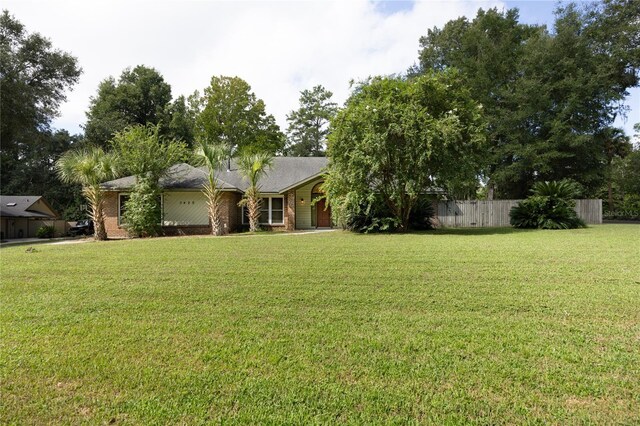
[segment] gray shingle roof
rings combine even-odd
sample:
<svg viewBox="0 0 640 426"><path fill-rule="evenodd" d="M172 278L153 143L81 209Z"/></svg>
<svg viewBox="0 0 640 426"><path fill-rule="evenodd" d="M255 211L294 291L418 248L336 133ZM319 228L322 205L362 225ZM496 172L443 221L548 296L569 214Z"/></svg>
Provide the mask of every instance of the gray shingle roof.
<svg viewBox="0 0 640 426"><path fill-rule="evenodd" d="M43 198L40 196L16 196L0 195L0 216L4 217L37 218L54 218L54 217L38 211L31 211L28 209L39 200Z"/></svg>
<svg viewBox="0 0 640 426"><path fill-rule="evenodd" d="M167 189L201 189L207 180L207 172L184 163L173 165L164 177L160 181L160 186ZM101 184L101 187L108 190L126 190L132 188L136 182L136 176L127 176ZM226 189L234 189L233 187L222 185Z"/></svg>
<svg viewBox="0 0 640 426"><path fill-rule="evenodd" d="M279 193L283 191L306 181L321 174L328 163L327 157L275 157L271 168L267 170L266 176L260 180L261 192L268 193ZM218 178L223 181L243 191L248 187L248 182L243 179L237 168L237 165L232 160L230 171L227 171L225 167L218 172Z"/></svg>
<svg viewBox="0 0 640 426"><path fill-rule="evenodd" d="M298 185L321 174L329 161L324 157L275 157L272 167L268 170L266 175L260 182L262 193L279 193L285 190ZM206 167L195 167L182 163L171 167L168 174L160 182L161 187L168 189L201 189L206 182L208 172ZM229 171L226 166L218 170L217 177L224 190L244 192L249 184L242 177L235 162L233 160ZM105 190L124 190L129 189L137 182L134 175L106 182L101 185Z"/></svg>

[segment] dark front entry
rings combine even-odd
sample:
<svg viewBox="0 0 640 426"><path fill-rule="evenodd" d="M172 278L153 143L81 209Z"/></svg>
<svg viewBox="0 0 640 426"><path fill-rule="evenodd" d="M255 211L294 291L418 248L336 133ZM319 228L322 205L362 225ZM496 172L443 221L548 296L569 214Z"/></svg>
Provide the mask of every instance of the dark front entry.
<svg viewBox="0 0 640 426"><path fill-rule="evenodd" d="M330 208L325 209L326 205L325 199L321 199L315 203L316 211L316 226L319 228L331 227L331 219Z"/></svg>

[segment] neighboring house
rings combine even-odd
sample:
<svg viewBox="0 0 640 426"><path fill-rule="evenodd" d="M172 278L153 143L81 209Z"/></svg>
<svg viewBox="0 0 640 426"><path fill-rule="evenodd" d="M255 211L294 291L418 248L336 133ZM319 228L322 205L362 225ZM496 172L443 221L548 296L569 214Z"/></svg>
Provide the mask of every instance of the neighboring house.
<svg viewBox="0 0 640 426"><path fill-rule="evenodd" d="M53 225L52 221L56 220L58 216L57 212L49 205L43 197L39 196L14 196L0 195L0 239L29 238L36 237L36 233L39 228L46 225Z"/></svg>
<svg viewBox="0 0 640 426"><path fill-rule="evenodd" d="M260 182L260 189L263 199L261 226L268 229L292 230L299 229L330 228L332 224L330 209L325 207L321 185L323 181L322 174L328 160L322 157L275 157L272 166ZM206 199L201 191L208 178L208 169L204 167L195 167L182 163L172 167L167 176L159 181L163 191L161 199L163 232L167 235L204 234L210 233L210 229ZM224 167L218 171L217 176L219 184L223 191L221 212L224 229L229 233L249 225L243 210L238 204L249 183L242 177L233 161L228 169ZM103 183L101 187L106 191L105 210L105 226L109 237L122 237L127 235L122 222L125 201L136 180L135 175Z"/></svg>

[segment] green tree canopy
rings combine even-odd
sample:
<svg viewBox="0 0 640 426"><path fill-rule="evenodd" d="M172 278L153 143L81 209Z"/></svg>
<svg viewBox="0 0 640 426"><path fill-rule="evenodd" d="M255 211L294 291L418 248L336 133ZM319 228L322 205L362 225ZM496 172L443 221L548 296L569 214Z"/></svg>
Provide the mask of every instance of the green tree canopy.
<svg viewBox="0 0 640 426"><path fill-rule="evenodd" d="M201 102L202 109L196 120L196 136L209 143L223 143L228 147L230 156L236 151L269 152L273 153L282 152L284 145L284 136L277 125L273 116L266 114L264 102L253 93L249 84L239 77L213 76L210 86L205 89Z"/></svg>
<svg viewBox="0 0 640 426"><path fill-rule="evenodd" d="M627 94L627 89L638 84L639 46L633 44L638 32L640 8L633 8L627 0L608 0L602 4L583 10L572 4L557 9L553 32L542 26L530 26L519 23L517 9L501 12L494 9L486 11L480 10L474 20L463 18L447 23L442 29L434 28L421 40L420 71L436 70L454 67L460 69L473 97L483 105L489 125L489 147L485 161L485 174L500 196L513 198L525 196L534 182L570 178L579 182L592 193L602 185L606 174L606 150L596 135L613 122L617 114L624 113L621 102ZM613 31L621 34L610 37Z"/></svg>
<svg viewBox="0 0 640 426"><path fill-rule="evenodd" d="M614 210L614 196L613 192L614 188L614 180L613 176L614 172L614 160L625 157L632 152L632 148L633 146L630 141L630 137L626 136L623 130L618 128L605 128L597 134L599 140L601 145L604 146L607 168L607 192L608 208L610 211Z"/></svg>
<svg viewBox="0 0 640 426"><path fill-rule="evenodd" d="M30 141L22 147L21 153L22 157L19 166L15 168L7 180L2 180L2 192L6 194L22 194L26 195L33 194L41 195L67 220L85 219L86 212L80 207L84 204L79 185L72 182L61 182L58 178L55 167L55 162L62 155L69 150L82 145L82 138L77 135L70 135L66 130L49 130L36 133Z"/></svg>
<svg viewBox="0 0 640 426"><path fill-rule="evenodd" d="M111 142L113 149L118 155L122 171L127 174L134 175L141 179L146 179L156 183L163 177L171 166L188 158L189 154L185 143L180 141L161 136L159 125L149 124L145 126L139 125L129 126L115 135Z"/></svg>
<svg viewBox="0 0 640 426"><path fill-rule="evenodd" d="M160 125L160 133L164 136L181 139L188 144L193 143L193 127L194 113L190 110L187 100L182 96L172 102L171 87L157 70L143 65L139 65L132 69L128 68L123 71L118 80L110 76L100 83L96 96L92 97L90 107L86 114L85 135L89 142L102 146L106 146L113 136L127 127L138 124L144 126L148 124Z"/></svg>
<svg viewBox="0 0 640 426"><path fill-rule="evenodd" d="M311 90L302 90L299 100L300 104L298 109L290 112L287 116L287 120L289 124L287 131L288 143L286 150L287 155L298 156L323 156L325 149L326 139L329 129L329 122L335 115L338 109L337 104L331 101L332 93L319 84Z"/></svg>
<svg viewBox="0 0 640 426"><path fill-rule="evenodd" d="M485 138L481 107L473 100L456 71L450 70L439 73L430 73L408 80L399 78L377 77L357 88L333 122L328 147L330 161L325 186L333 214L343 221L354 211L370 211L379 202L385 202L399 230L406 231L412 209L418 199L432 187L455 188L469 181L475 182L479 171L478 157Z"/></svg>
<svg viewBox="0 0 640 426"><path fill-rule="evenodd" d="M5 10L0 16L0 179L3 194L32 194L45 195L55 208L60 209L74 200L73 185L60 185L55 175L54 162L61 154L69 149L78 139L64 131L60 132L51 129L51 122L58 114L59 107L66 99L66 91L78 82L81 71L76 58L70 54L54 48L50 40L37 33L28 33L24 26Z"/></svg>
<svg viewBox="0 0 640 426"><path fill-rule="evenodd" d="M195 94L186 97L181 95L175 99L172 103L167 106L166 111L168 118L168 122L161 129L165 135L184 142L188 145L194 147L198 145L195 141L195 122L198 111L197 107L198 101Z"/></svg>
<svg viewBox="0 0 640 426"><path fill-rule="evenodd" d="M640 206L640 145L626 155L624 158L620 157L614 158L611 165L611 170L610 181L613 188L613 207L608 210L620 210L627 199L634 199L636 203Z"/></svg>

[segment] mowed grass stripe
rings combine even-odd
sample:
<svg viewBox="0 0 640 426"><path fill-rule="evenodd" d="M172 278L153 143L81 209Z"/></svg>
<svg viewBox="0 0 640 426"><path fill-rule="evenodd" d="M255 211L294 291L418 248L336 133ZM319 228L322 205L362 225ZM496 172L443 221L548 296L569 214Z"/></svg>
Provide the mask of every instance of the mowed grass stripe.
<svg viewBox="0 0 640 426"><path fill-rule="evenodd" d="M54 246L39 244L33 254L21 247L1 249L2 283L0 369L2 373L0 419L4 423L105 423L203 423L225 421L241 423L391 423L422 422L479 423L640 422L640 226L607 225L572 231L452 230L403 235L356 235L338 232L324 234L170 238Z"/></svg>

